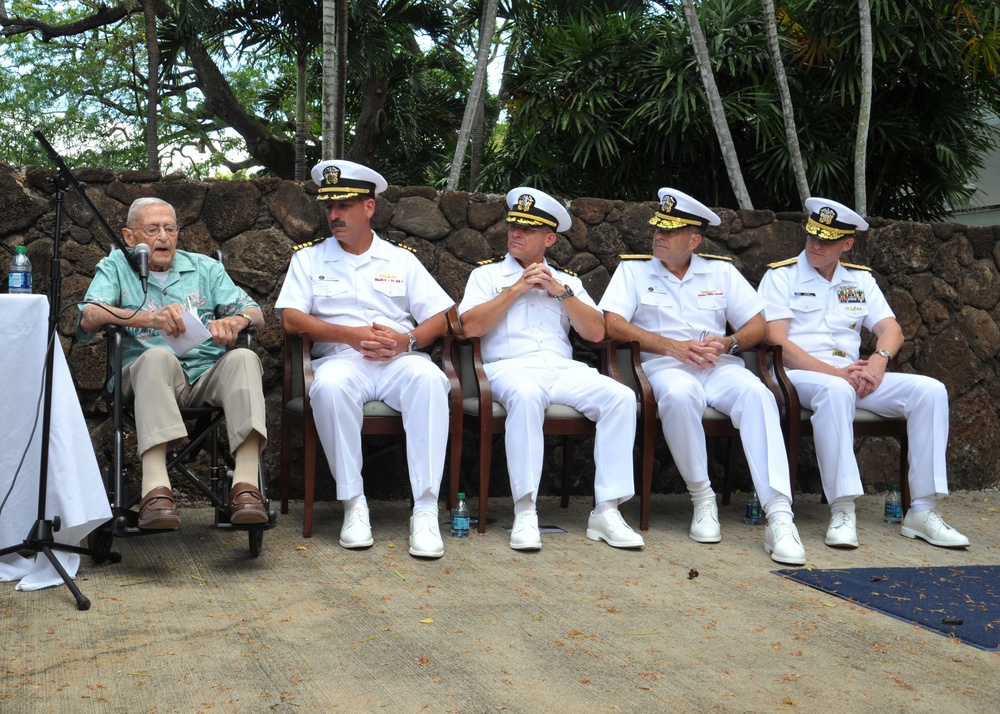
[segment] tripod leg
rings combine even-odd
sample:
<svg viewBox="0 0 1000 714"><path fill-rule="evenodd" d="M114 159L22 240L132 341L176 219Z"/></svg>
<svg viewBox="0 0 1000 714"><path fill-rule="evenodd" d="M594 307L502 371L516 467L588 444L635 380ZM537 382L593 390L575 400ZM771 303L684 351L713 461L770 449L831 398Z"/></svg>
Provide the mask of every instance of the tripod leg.
<svg viewBox="0 0 1000 714"><path fill-rule="evenodd" d="M72 579L63 567L49 545L42 545L41 550L48 558L53 566L61 576L65 584L74 596L76 600L78 610L82 611L89 610L91 604L88 598L83 595Z"/></svg>

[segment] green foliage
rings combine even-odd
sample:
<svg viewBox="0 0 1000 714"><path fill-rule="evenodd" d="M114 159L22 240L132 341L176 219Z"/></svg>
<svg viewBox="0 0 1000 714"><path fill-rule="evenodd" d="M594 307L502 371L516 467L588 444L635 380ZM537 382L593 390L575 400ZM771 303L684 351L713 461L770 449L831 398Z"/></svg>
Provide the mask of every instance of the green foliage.
<svg viewBox="0 0 1000 714"><path fill-rule="evenodd" d="M567 197L586 195L649 201L659 186L672 184L717 205L734 205L683 17L675 3L644 0L502 0L497 41L506 45L508 67L500 97L487 97L482 190L500 191L525 182ZM966 187L998 137L985 118L1000 111L1000 0L944 3L930 0L872 0L874 79L868 177L871 215L935 219L968 198ZM293 138L297 91L304 91L308 117L307 162L320 159L321 0L165 0L172 12L161 17L160 124L161 161L166 168L182 165L196 178L227 170L254 173L261 167L245 163L245 140L209 112L180 38L194 31L214 57L240 104L275 136ZM473 72L480 4L469 0L351 0L347 88L347 146L377 123L372 162L395 184L435 184L445 178ZM140 11L117 24L45 41L36 30L0 36L0 160L14 164L48 164L47 158L28 136L39 126L72 163L141 169L145 164L144 141L146 60ZM857 7L851 0L792 0L778 4L778 27L808 179L814 193L849 201L853 193L853 150L860 79ZM701 0L697 5L726 114L755 206L783 209L798 204L758 0ZM7 3L9 17L28 16L55 25L90 16L97 4L88 0L13 1ZM307 86L296 87L296 57L306 60ZM364 101L384 87L385 101L374 110Z"/></svg>

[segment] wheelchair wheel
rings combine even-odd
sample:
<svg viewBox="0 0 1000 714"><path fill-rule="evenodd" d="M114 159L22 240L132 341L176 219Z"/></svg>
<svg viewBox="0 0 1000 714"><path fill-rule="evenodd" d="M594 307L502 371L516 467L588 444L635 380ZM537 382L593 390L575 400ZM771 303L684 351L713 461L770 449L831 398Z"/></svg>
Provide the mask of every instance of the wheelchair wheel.
<svg viewBox="0 0 1000 714"><path fill-rule="evenodd" d="M250 555L255 558L260 556L262 547L264 530L262 528L258 529L252 529L248 530L249 544Z"/></svg>
<svg viewBox="0 0 1000 714"><path fill-rule="evenodd" d="M88 548L93 551L92 555L93 563L97 565L107 561L114 563L120 562L121 558L120 554L112 551L114 535L110 523L97 528L88 535Z"/></svg>

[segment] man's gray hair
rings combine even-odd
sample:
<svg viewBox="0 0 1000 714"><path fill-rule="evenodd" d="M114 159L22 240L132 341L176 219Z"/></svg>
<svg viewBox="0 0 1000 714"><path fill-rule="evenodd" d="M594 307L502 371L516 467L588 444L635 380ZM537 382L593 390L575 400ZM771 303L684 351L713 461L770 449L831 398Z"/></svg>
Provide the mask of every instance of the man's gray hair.
<svg viewBox="0 0 1000 714"><path fill-rule="evenodd" d="M166 201L162 199L154 197L145 197L134 200L130 206L127 216L126 223L126 227L131 228L135 219L139 211L143 208L150 205L163 205L173 209L172 205Z"/></svg>

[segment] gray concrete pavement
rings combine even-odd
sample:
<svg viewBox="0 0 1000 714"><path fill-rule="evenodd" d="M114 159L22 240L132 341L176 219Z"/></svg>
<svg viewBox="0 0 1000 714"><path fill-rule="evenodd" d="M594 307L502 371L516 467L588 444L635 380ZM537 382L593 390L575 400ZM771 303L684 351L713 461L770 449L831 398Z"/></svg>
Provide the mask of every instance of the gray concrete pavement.
<svg viewBox="0 0 1000 714"><path fill-rule="evenodd" d="M408 503L371 502L375 545L366 551L346 551L337 544L342 512L337 503L318 503L314 538L302 539L300 504L265 536L262 556L250 559L245 534L213 531L209 509L185 508L180 532L118 541L121 564L83 564L77 581L94 605L80 613L65 587L24 594L0 582L4 611L1 645L0 712L55 712L641 712L994 712L1000 697L997 656L780 578L762 548L763 528L742 524L742 500L722 509L723 543L700 545L686 538L691 509L685 496L656 496L645 551L619 551L584 538L588 502L578 497L565 512L554 499L542 500L539 520L566 528L567 534L544 535L541 553L512 552L500 524L510 521L510 499L491 499L491 515L501 522L462 542L446 538L446 556L438 561L418 561L407 554ZM861 549L837 552L822 545L829 510L812 495L796 500L796 520L812 567L1000 564L1000 492L957 493L941 505L946 519L973 539L969 551L948 551L906 539L881 521L882 496L867 496L859 501ZM625 517L637 523L638 503L628 503Z"/></svg>

